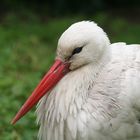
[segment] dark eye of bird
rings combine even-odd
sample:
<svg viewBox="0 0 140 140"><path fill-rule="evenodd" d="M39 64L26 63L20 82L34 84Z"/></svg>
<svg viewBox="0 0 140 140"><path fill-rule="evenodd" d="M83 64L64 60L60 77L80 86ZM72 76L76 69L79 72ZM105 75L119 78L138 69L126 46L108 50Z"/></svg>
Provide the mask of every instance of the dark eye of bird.
<svg viewBox="0 0 140 140"><path fill-rule="evenodd" d="M75 53L80 53L81 52L83 47L78 47L74 49L72 53L72 55L77 54Z"/></svg>

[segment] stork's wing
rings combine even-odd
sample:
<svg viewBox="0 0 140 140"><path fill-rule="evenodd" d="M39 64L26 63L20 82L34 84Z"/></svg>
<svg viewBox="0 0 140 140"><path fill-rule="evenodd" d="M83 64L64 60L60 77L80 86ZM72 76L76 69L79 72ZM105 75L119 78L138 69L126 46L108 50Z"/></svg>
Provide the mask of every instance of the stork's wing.
<svg viewBox="0 0 140 140"><path fill-rule="evenodd" d="M134 137L137 136L140 140L140 122L139 124L140 116L140 45L125 45L122 50L124 51L117 55L122 57L119 58L122 59L122 68L120 75L123 75L121 76L120 76L122 80L121 80L119 100L120 98L120 104L122 104L122 110L123 112L121 113L124 118L123 120L125 125L126 124L127 124L129 128L125 127L124 129L128 130L132 130L125 135L127 135L131 137L130 132L133 133Z"/></svg>
<svg viewBox="0 0 140 140"><path fill-rule="evenodd" d="M95 85L90 93L90 98L93 100L92 103L95 109L93 115L98 116L104 116L107 118L104 123L99 123L101 124L105 124L104 129L104 133L109 133L109 135L111 134L114 138L118 139L127 138L138 135L140 136L140 126L139 122L140 116L140 45L127 45L124 43L115 43L110 46L111 48L111 59L108 63L102 70L99 76L96 81ZM102 119L99 117L97 118L98 122Z"/></svg>
<svg viewBox="0 0 140 140"><path fill-rule="evenodd" d="M123 43L114 43L116 44L112 44L112 60L113 64L115 61L116 63L118 62L120 70L120 76L119 76L121 79L120 84L121 82L120 89L120 93L122 94L118 95L122 98L123 101L126 97L128 103L131 105L133 111L134 109L139 117L140 119L140 45L127 45ZM120 61L117 61L118 60Z"/></svg>

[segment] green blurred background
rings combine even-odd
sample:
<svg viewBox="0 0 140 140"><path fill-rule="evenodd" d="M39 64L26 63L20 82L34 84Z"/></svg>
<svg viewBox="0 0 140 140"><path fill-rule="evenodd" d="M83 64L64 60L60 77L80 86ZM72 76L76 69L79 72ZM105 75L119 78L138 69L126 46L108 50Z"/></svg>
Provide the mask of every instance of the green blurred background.
<svg viewBox="0 0 140 140"><path fill-rule="evenodd" d="M72 24L72 23L83 20L92 20L96 22L106 31L110 38L111 42L124 42L136 44L140 43L140 0L115 0L117 1L109 0L47 0L46 2L39 0L23 0L1 0L0 5L0 140L37 140L37 132L38 128L35 122L35 108L30 112L14 126L9 123L13 117L25 100L30 94L40 79L42 77L53 61L55 55L55 51L57 46L57 41L62 32Z"/></svg>

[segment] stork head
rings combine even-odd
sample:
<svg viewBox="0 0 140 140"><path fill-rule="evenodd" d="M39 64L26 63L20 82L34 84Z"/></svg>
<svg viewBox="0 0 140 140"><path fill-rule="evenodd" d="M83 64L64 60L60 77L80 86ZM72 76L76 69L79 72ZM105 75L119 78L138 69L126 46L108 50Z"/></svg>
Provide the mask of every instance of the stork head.
<svg viewBox="0 0 140 140"><path fill-rule="evenodd" d="M90 63L94 63L98 62L98 61L108 46L109 46L110 42L106 34L96 23L87 21L81 21L83 22L79 22L72 25L62 34L58 42L57 55L56 57L61 60L70 63L70 65L69 69L72 70L76 69L82 66Z"/></svg>
<svg viewBox="0 0 140 140"><path fill-rule="evenodd" d="M63 33L58 42L57 54L55 63L54 64L50 69L49 71L44 77L35 89L31 95L26 101L21 108L12 121L13 124L28 112L37 102L53 88L62 77L70 71L73 71L78 68L91 63L97 63L100 58L110 43L108 38L104 31L93 22L86 21L82 21L74 24L71 26Z"/></svg>

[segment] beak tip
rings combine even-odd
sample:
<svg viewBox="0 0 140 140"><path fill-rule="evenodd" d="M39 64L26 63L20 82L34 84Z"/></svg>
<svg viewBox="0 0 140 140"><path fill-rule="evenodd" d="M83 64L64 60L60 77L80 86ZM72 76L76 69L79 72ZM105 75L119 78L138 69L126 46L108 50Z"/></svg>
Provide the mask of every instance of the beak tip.
<svg viewBox="0 0 140 140"><path fill-rule="evenodd" d="M13 120L9 123L12 125L16 124L15 123L15 121Z"/></svg>
<svg viewBox="0 0 140 140"><path fill-rule="evenodd" d="M9 123L12 125L14 125L16 123L16 119L15 118Z"/></svg>
<svg viewBox="0 0 140 140"><path fill-rule="evenodd" d="M12 120L12 121L9 123L13 125L17 123L16 122L20 119L19 118L17 114Z"/></svg>

